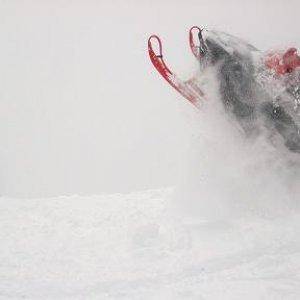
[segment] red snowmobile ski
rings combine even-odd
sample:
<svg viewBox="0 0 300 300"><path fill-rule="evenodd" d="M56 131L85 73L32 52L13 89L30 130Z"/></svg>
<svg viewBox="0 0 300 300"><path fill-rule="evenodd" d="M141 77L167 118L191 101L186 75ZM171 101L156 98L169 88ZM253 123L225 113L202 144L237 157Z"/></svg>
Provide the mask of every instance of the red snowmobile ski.
<svg viewBox="0 0 300 300"><path fill-rule="evenodd" d="M162 43L160 39L157 35L151 35L148 40L148 51L150 59L152 63L156 69L169 84L174 88L191 103L198 108L201 102L204 98L204 94L198 86L194 78L184 81L177 77L168 67L165 62L163 58L162 49ZM193 27L190 32L190 42L193 53L198 59L201 56L197 54L199 52L193 41L192 31L195 27ZM158 54L156 54L153 48L153 39L158 43ZM201 32L200 28L196 27L198 28Z"/></svg>

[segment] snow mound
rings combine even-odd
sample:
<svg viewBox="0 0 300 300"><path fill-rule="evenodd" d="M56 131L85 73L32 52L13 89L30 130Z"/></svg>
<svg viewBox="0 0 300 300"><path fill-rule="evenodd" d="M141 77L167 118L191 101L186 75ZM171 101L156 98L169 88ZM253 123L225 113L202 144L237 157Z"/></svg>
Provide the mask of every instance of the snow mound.
<svg viewBox="0 0 300 300"><path fill-rule="evenodd" d="M0 198L1 207L0 216L2 226L0 236L1 251L0 256L0 299L251 299L299 299L300 295L300 225L300 214L292 211L288 216L269 219L256 216L213 222L199 218L195 220L184 215L173 206L173 188L166 189L138 192L124 195L120 194L87 197L77 196L46 199L12 199L4 197Z"/></svg>

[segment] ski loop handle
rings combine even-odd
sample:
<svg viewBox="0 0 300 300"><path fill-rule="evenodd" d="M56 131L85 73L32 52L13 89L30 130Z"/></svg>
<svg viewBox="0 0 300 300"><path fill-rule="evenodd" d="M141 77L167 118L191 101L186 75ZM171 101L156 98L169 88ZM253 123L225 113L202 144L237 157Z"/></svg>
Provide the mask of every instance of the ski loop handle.
<svg viewBox="0 0 300 300"><path fill-rule="evenodd" d="M154 55L159 58L163 58L162 51L162 43L160 39L157 35L151 35L148 40L148 50L149 50L153 51ZM153 40L154 39L158 42L159 48L159 54L157 55L154 51L152 45L152 41L150 40Z"/></svg>
<svg viewBox="0 0 300 300"><path fill-rule="evenodd" d="M207 48L204 42L202 34L203 29L197 26L194 26L190 28L189 35L189 42L191 50L194 55L197 59L199 59L204 56L207 51ZM199 40L199 44L197 47L194 41L194 31L196 30L198 31L197 35Z"/></svg>
<svg viewBox="0 0 300 300"><path fill-rule="evenodd" d="M190 34L194 29L198 29L196 30L201 33L203 29L199 28L201 27L196 26L192 26L190 29Z"/></svg>

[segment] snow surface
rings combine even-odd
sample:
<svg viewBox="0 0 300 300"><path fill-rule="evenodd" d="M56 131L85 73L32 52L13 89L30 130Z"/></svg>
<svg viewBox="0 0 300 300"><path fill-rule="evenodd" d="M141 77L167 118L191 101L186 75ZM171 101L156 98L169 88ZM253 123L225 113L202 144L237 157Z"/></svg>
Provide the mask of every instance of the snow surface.
<svg viewBox="0 0 300 300"><path fill-rule="evenodd" d="M181 213L171 208L174 188L165 188L122 195L57 197L52 199L11 199L4 197L0 199L2 209L0 213L1 226L0 241L0 299L300 299L300 240L299 213L291 213L282 217L270 218L248 217L216 222L209 222L183 217Z"/></svg>
<svg viewBox="0 0 300 300"><path fill-rule="evenodd" d="M300 299L300 214L299 191L300 168L299 156L290 153L285 149L276 149L263 136L254 140L245 138L236 123L225 114L215 89L214 70L209 70L203 76L207 96L211 99L196 113L191 114L190 125L197 134L186 153L186 159L177 186L173 187L122 194L95 196L71 196L48 198L11 198L4 196L0 198L0 246L0 299L201 299L211 300L226 299Z"/></svg>

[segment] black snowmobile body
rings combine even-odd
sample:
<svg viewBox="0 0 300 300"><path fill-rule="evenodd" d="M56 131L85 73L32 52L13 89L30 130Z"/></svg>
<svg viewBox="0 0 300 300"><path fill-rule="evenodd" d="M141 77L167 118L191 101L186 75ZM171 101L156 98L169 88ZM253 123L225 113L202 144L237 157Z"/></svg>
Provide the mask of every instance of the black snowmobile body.
<svg viewBox="0 0 300 300"><path fill-rule="evenodd" d="M290 98L295 96L293 92L295 88L287 88L285 93L283 93L279 96L273 97L264 90L257 80L256 66L253 58L257 50L252 46L240 40L236 43L238 47L232 47L232 41L236 42L237 38L224 34L227 40L222 39L219 34L214 33L211 38L209 35L205 40L207 50L205 54L207 60L213 65L217 66L217 73L219 84L219 90L225 109L235 117L247 134L253 134L263 127L268 129L271 137L276 133L282 138L285 145L292 152L300 153L300 137L299 116L295 112L293 103L289 106L280 105L280 103L294 102ZM285 97L290 99L286 101ZM243 44L243 48L239 47Z"/></svg>

